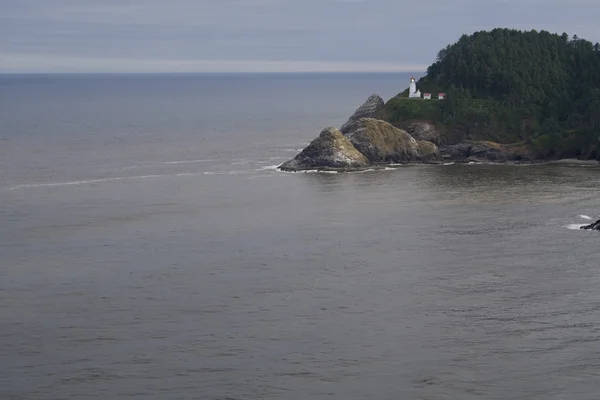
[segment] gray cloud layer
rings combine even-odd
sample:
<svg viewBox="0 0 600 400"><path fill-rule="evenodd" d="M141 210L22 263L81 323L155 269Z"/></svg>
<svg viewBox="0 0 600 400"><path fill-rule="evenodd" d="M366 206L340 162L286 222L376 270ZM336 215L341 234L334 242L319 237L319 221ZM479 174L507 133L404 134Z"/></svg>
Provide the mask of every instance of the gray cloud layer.
<svg viewBox="0 0 600 400"><path fill-rule="evenodd" d="M177 71L238 70L411 70L422 68L431 62L440 48L454 41L463 33L498 27L508 27L566 32L595 41L600 40L600 30L596 22L600 12L600 2L589 0L422 0L418 2L395 0L0 0L0 71L37 70L69 71L118 70Z"/></svg>

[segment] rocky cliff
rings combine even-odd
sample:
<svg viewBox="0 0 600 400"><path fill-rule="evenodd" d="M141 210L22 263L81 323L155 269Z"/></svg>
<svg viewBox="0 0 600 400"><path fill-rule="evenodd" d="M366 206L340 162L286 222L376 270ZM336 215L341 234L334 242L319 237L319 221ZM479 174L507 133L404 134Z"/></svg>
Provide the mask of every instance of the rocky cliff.
<svg viewBox="0 0 600 400"><path fill-rule="evenodd" d="M293 159L281 165L279 168L285 171L297 171L317 169L354 169L367 167L370 164L366 157L357 150L347 137L346 137L336 128L330 127L323 130L318 137L311 142L306 148Z"/></svg>
<svg viewBox="0 0 600 400"><path fill-rule="evenodd" d="M438 128L432 122L426 121L411 121L406 124L406 131L417 140L422 140L431 142L439 146L442 141L442 135Z"/></svg>
<svg viewBox="0 0 600 400"><path fill-rule="evenodd" d="M436 145L430 142L417 140L405 131L397 128L386 122L371 118L362 118L347 125L345 134L359 152L365 155L368 160L372 163L389 163L426 162L439 160L440 155Z"/></svg>
<svg viewBox="0 0 600 400"><path fill-rule="evenodd" d="M366 102L361 105L349 119L339 130L344 134L347 132L351 124L359 119L364 118L372 117L382 110L385 104L384 100L380 96L376 94L372 94L367 100Z"/></svg>
<svg viewBox="0 0 600 400"><path fill-rule="evenodd" d="M529 144L501 144L489 141L467 140L456 143L442 145L447 139L444 134L432 121L422 120L396 121L395 125L371 116L382 117L381 111L384 106L384 100L375 94L368 98L339 130L333 127L327 128L300 153L293 159L278 167L283 170L292 171L319 169L332 169L345 170L365 168L373 164L438 162L443 161L470 162L526 162L535 160L535 156Z"/></svg>
<svg viewBox="0 0 600 400"><path fill-rule="evenodd" d="M502 144L486 141L464 141L454 145L442 146L440 150L442 158L447 161L489 161L496 162L519 161L533 161L534 156L529 146L525 145L509 144Z"/></svg>

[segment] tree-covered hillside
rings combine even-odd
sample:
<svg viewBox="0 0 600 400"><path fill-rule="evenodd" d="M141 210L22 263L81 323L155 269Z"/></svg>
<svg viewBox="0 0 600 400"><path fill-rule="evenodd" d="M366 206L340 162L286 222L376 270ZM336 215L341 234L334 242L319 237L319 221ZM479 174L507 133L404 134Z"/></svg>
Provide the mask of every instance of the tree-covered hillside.
<svg viewBox="0 0 600 400"><path fill-rule="evenodd" d="M598 139L600 135L600 46L574 36L553 34L545 32L496 29L462 36L456 43L440 51L435 62L428 68L427 73L417 84L421 91L446 91L448 100L439 101L434 114L428 105L426 115L447 128L449 141L471 138L530 143L542 157L555 156L597 156ZM421 118L418 112L406 115L406 105L400 96L388 102L384 115L393 122L405 118Z"/></svg>

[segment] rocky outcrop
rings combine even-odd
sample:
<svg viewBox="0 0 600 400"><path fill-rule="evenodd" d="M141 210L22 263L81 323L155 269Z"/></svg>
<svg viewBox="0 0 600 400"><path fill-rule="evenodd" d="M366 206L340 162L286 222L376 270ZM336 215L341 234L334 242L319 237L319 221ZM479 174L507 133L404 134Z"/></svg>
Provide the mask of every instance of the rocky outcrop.
<svg viewBox="0 0 600 400"><path fill-rule="evenodd" d="M441 145L441 134L434 124L430 122L424 121L410 121L406 126L406 130L411 136L417 140L429 141L437 145Z"/></svg>
<svg viewBox="0 0 600 400"><path fill-rule="evenodd" d="M600 231L600 220L597 221L589 225L581 227L580 229L587 230L596 230Z"/></svg>
<svg viewBox="0 0 600 400"><path fill-rule="evenodd" d="M532 161L534 157L530 148L526 145L502 144L486 141L465 141L454 145L444 146L440 148L441 158L448 161L489 161L496 162L519 161Z"/></svg>
<svg viewBox="0 0 600 400"><path fill-rule="evenodd" d="M293 159L281 165L279 169L286 171L295 171L319 169L354 169L366 167L370 164L367 158L357 150L347 137L346 137L336 128L330 127L325 129L320 133L319 137L315 139L300 153Z"/></svg>
<svg viewBox="0 0 600 400"><path fill-rule="evenodd" d="M362 118L349 124L347 127L345 135L359 152L363 154L371 163L389 163L422 162L435 161L440 159L439 151L436 145L430 142L417 140L405 131L397 128L386 122L371 118Z"/></svg>
<svg viewBox="0 0 600 400"><path fill-rule="evenodd" d="M366 102L359 107L346 123L341 126L340 131L345 134L352 123L362 118L372 117L381 110L382 110L385 104L383 99L377 94L372 94L367 100Z"/></svg>

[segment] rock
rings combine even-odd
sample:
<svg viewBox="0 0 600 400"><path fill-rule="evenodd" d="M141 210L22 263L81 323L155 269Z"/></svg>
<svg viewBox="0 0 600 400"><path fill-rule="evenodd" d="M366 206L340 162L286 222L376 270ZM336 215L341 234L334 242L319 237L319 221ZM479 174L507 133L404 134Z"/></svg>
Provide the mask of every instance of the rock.
<svg viewBox="0 0 600 400"><path fill-rule="evenodd" d="M320 133L319 137L315 139L300 153L293 159L281 165L279 169L287 171L295 171L317 169L353 169L366 167L370 164L366 157L355 148L348 138L343 135L336 127L330 127L325 129Z"/></svg>
<svg viewBox="0 0 600 400"><path fill-rule="evenodd" d="M399 163L408 162L420 162L435 161L440 159L439 152L437 146L430 142L416 140L404 130L399 129L384 121L371 118L362 118L348 125L345 134L356 149L366 156L369 161L373 163L395 162Z"/></svg>
<svg viewBox="0 0 600 400"><path fill-rule="evenodd" d="M441 134L433 123L425 121L412 121L406 126L406 130L411 136L417 140L422 140L431 142L437 145L439 145L441 141Z"/></svg>
<svg viewBox="0 0 600 400"><path fill-rule="evenodd" d="M531 149L527 145L507 144L502 144L486 141L464 141L454 145L444 146L440 148L441 157L445 160L464 161L489 161L496 162L519 161L532 161L533 157Z"/></svg>
<svg viewBox="0 0 600 400"><path fill-rule="evenodd" d="M474 142L470 150L470 156L480 160L496 161L503 162L508 160L507 154L502 151L502 147L498 144L493 142L479 141L478 142Z"/></svg>
<svg viewBox="0 0 600 400"><path fill-rule="evenodd" d="M463 161L469 159L470 153L472 147L472 143L466 142L462 142L457 144L453 145L444 146L440 147L440 152L442 159L446 160Z"/></svg>
<svg viewBox="0 0 600 400"><path fill-rule="evenodd" d="M365 103L360 106L345 124L343 124L340 130L344 135L352 123L362 118L372 117L381 110L382 110L385 104L383 99L377 94L372 94Z"/></svg>
<svg viewBox="0 0 600 400"><path fill-rule="evenodd" d="M597 221L589 225L581 227L580 229L589 230L599 230L600 232L600 220Z"/></svg>

